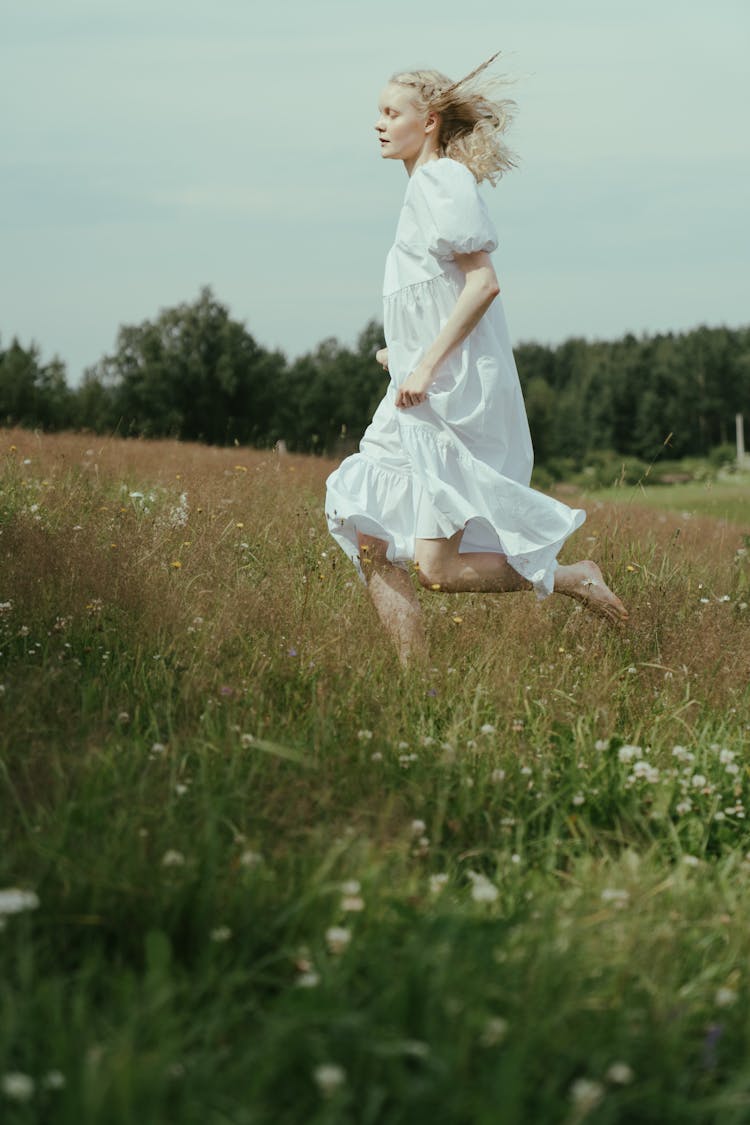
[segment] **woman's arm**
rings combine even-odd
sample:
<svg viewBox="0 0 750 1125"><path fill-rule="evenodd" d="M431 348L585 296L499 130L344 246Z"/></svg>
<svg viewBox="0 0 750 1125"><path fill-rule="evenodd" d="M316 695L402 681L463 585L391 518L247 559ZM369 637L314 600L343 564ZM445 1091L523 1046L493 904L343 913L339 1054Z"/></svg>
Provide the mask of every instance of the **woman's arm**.
<svg viewBox="0 0 750 1125"><path fill-rule="evenodd" d="M473 253L456 255L454 260L465 276L465 284L453 310L437 336L420 361L398 390L395 402L396 407L407 407L417 405L427 399L427 390L434 379L439 366L455 347L463 341L477 324L500 291L498 281L489 254L483 251Z"/></svg>

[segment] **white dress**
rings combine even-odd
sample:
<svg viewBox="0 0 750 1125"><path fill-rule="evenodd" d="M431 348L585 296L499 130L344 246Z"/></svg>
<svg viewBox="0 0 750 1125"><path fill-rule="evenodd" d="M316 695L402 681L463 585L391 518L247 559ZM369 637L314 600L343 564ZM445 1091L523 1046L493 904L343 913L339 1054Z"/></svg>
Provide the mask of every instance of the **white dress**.
<svg viewBox="0 0 750 1125"><path fill-rule="evenodd" d="M424 403L407 409L394 406L397 389L414 369L452 311L464 284L464 276L453 260L455 254L495 250L497 237L472 172L460 162L444 157L419 166L409 179L394 242L386 261L384 285L384 330L391 381L355 454L347 457L327 479L326 514L330 531L365 581L359 556L357 531L378 537L387 543L387 559L402 567L415 558L415 538L445 538L464 528L459 551L487 551L504 555L515 570L532 583L540 599L552 593L557 555L566 539L584 522L586 514L528 487L534 458L526 413L499 295L470 334L441 364Z"/></svg>

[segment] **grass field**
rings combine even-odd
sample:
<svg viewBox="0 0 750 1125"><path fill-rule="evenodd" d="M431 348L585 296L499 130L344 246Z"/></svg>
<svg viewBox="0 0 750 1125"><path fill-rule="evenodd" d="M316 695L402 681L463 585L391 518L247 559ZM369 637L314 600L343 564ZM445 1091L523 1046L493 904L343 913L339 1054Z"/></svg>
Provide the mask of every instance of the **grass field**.
<svg viewBox="0 0 750 1125"><path fill-rule="evenodd" d="M741 473L720 481L695 482L665 486L659 485L624 486L601 490L594 494L598 500L675 511L689 515L705 515L743 525L746 533L750 534L750 473Z"/></svg>
<svg viewBox="0 0 750 1125"><path fill-rule="evenodd" d="M683 492L675 511L589 499L587 521L562 558L594 557L632 613L627 628L613 629L565 599L421 593L433 659L427 671L402 670L382 636L363 587L327 534L322 508L326 461L246 451L2 430L0 437L0 1118L7 1123L248 1125L524 1125L742 1123L750 1121L750 836L746 815L750 721L750 559L743 525L687 512Z"/></svg>

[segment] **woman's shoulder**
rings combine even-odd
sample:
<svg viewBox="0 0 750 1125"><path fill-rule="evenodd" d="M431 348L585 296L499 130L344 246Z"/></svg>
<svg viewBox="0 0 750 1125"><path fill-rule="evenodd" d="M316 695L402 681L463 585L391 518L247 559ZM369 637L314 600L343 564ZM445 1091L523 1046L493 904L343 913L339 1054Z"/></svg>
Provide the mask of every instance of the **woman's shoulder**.
<svg viewBox="0 0 750 1125"><path fill-rule="evenodd" d="M415 171L414 175L421 174L423 178L439 183L461 183L476 184L475 177L466 164L449 157L441 157L422 164Z"/></svg>

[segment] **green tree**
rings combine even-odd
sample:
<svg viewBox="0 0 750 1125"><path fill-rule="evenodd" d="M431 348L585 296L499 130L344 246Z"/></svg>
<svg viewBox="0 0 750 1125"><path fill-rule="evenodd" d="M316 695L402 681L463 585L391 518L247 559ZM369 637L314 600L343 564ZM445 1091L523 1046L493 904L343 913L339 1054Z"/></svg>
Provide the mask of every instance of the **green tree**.
<svg viewBox="0 0 750 1125"><path fill-rule="evenodd" d="M204 288L196 302L163 310L156 320L119 329L116 353L105 357L90 373L90 381L112 388L114 410L121 420L123 431L149 435L166 435L218 444L234 441L261 444L268 440L275 401L281 393L286 362L282 353L266 351L258 345L242 323L231 319L227 308L215 299L210 288Z"/></svg>
<svg viewBox="0 0 750 1125"><path fill-rule="evenodd" d="M27 350L14 337L7 351L0 351L0 420L7 425L12 424L29 427L38 427L48 430L58 430L72 425L74 413L74 398L66 383L65 365L55 356L48 364L41 364L39 349L34 343Z"/></svg>

